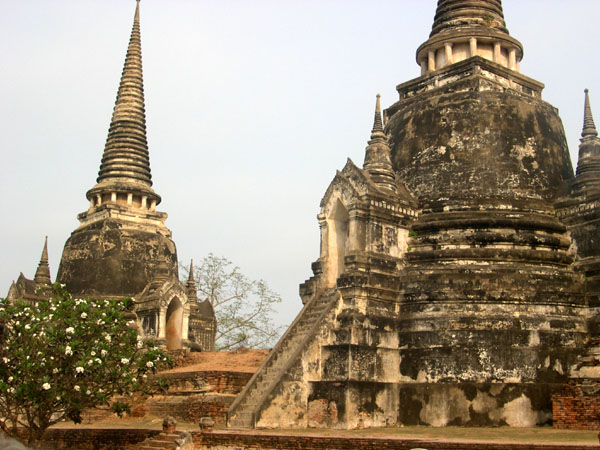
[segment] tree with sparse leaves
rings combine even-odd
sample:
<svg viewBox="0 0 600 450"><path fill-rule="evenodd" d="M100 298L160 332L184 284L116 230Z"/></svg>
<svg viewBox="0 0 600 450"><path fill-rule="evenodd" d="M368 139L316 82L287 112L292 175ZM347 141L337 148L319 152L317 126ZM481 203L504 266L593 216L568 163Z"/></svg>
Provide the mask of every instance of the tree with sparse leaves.
<svg viewBox="0 0 600 450"><path fill-rule="evenodd" d="M226 258L216 256L211 253L201 260L200 264L194 264L194 275L197 283L198 297L202 301L208 299L213 307L216 316L218 328L216 339L216 346L218 350L229 350L242 347L249 348L267 348L273 346L283 331L283 326L276 326L274 319L274 306L282 301L281 297L270 289L264 280L252 280L241 273L239 268Z"/></svg>
<svg viewBox="0 0 600 450"><path fill-rule="evenodd" d="M150 376L158 370L172 365L172 359L151 342L142 342L131 319L132 299L112 300L75 299L61 285L54 283L51 298L33 305L20 300L10 303L5 299L0 299L0 320L5 326L0 342L0 429L15 437L18 426L26 429L30 445L38 443L48 427L62 420L69 420L80 424L83 409L104 405L120 415L129 410L130 406L126 401L110 401L113 396L131 397L134 391L149 394L164 390L164 380Z"/></svg>

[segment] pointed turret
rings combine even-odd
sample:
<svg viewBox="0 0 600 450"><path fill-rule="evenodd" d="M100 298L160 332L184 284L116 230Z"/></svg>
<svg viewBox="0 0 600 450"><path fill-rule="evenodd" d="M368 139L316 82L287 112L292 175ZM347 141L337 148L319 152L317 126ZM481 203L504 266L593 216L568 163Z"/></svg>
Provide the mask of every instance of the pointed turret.
<svg viewBox="0 0 600 450"><path fill-rule="evenodd" d="M589 89L584 90L585 95L584 110L584 121L582 133L582 140L591 137L597 137L598 133L595 125L592 113L589 96Z"/></svg>
<svg viewBox="0 0 600 450"><path fill-rule="evenodd" d="M390 156L391 151L384 130L381 114L380 95L377 93L374 123L370 138L366 149L363 169L368 172L374 182L380 187L389 191L396 191L397 186Z"/></svg>
<svg viewBox="0 0 600 450"><path fill-rule="evenodd" d="M600 188L600 139L594 121L592 113L589 95L589 90L585 88L584 118L581 142L579 146L579 154L577 167L575 184L574 185L576 189Z"/></svg>
<svg viewBox="0 0 600 450"><path fill-rule="evenodd" d="M48 258L48 250L47 248L48 238L46 235L44 245L41 257L34 277L34 281L37 286L49 286L51 283L51 279Z"/></svg>
<svg viewBox="0 0 600 450"><path fill-rule="evenodd" d="M191 259L189 270L189 274L188 279L186 285L186 290L188 298L188 300L196 300L197 302L197 288L196 283L194 277L194 270L193 259Z"/></svg>
<svg viewBox="0 0 600 450"><path fill-rule="evenodd" d="M417 51L417 62L421 67L422 76L426 74L474 56L480 56L515 71L519 71L519 64L523 56L523 47L521 43L510 36L505 22L501 0L439 0L430 37Z"/></svg>
<svg viewBox="0 0 600 450"><path fill-rule="evenodd" d="M140 6L137 0L133 26L120 83L98 176L96 185L87 193L87 197L92 203L92 207L111 202L116 204L121 197L128 204L151 208L160 202L160 198L151 187L152 185L146 129L140 27Z"/></svg>

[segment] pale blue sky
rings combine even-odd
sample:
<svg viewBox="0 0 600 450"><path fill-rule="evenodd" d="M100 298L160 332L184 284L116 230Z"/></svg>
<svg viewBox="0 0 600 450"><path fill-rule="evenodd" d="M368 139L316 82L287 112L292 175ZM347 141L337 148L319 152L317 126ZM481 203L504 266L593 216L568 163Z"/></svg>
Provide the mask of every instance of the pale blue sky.
<svg viewBox="0 0 600 450"><path fill-rule="evenodd" d="M284 297L279 320L289 323L301 307L297 285L310 276L310 264L318 257L319 237L316 215L328 184L349 156L360 165L372 122L375 93L381 92L384 107L396 101L395 85L420 75L414 51L428 37L437 1L433 0L142 0L141 18L148 133L154 188L164 199L158 210L166 211L181 262L200 258L211 251L235 261L248 276L263 278ZM0 296L20 273L33 277L45 235L49 236L50 264L54 279L65 240L77 225L76 215L88 208L85 193L95 182L131 28L135 0L0 0L0 153L0 211L4 212L0 227ZM592 105L600 112L600 72L598 55L600 4L597 0L504 0L504 10L510 34L524 43L525 53L521 72L546 84L544 99L560 109L572 155L576 154L582 119L584 87L591 88Z"/></svg>

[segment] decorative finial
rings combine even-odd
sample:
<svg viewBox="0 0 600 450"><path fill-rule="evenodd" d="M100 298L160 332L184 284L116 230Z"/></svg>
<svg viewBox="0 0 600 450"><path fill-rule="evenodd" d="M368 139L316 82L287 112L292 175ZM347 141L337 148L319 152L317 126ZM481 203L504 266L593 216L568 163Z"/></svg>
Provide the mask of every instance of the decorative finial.
<svg viewBox="0 0 600 450"><path fill-rule="evenodd" d="M38 285L50 285L51 281L49 265L48 260L48 250L47 246L48 242L48 238L46 235L41 257L34 278L35 283Z"/></svg>
<svg viewBox="0 0 600 450"><path fill-rule="evenodd" d="M374 122L371 134L371 141L385 139L383 124L381 114L380 98L380 94L376 94L376 104L375 111Z"/></svg>
<svg viewBox="0 0 600 450"><path fill-rule="evenodd" d="M197 293L197 288L196 283L194 277L194 272L193 259L191 259L188 278L186 285L186 292L189 300L198 300Z"/></svg>
<svg viewBox="0 0 600 450"><path fill-rule="evenodd" d="M589 97L589 91L587 88L584 90L585 94L584 115L584 121L582 135L582 139L590 137L597 137L598 133L593 119Z"/></svg>
<svg viewBox="0 0 600 450"><path fill-rule="evenodd" d="M376 95L376 102L374 124L365 154L365 158L363 166L364 170L368 173L375 184L387 191L395 191L396 187L395 174L392 167L391 158L391 151L384 131L381 114L380 94Z"/></svg>
<svg viewBox="0 0 600 450"><path fill-rule="evenodd" d="M189 270L188 283L188 284L195 281L194 276L194 272L193 259L191 259Z"/></svg>

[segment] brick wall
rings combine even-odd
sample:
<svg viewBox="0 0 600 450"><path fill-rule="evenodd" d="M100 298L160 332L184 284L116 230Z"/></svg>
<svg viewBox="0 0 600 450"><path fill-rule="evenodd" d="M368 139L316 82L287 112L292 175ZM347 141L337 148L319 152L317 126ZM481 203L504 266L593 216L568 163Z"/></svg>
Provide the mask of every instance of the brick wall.
<svg viewBox="0 0 600 450"><path fill-rule="evenodd" d="M241 372L222 372L213 371L209 372L202 372L201 375L214 392L225 393L239 394L253 375L253 373Z"/></svg>
<svg viewBox="0 0 600 450"><path fill-rule="evenodd" d="M396 440L380 438L353 438L306 436L258 435L249 433L217 432L210 433L192 433L196 448L207 450L215 448L222 450L230 449L235 450L257 449L266 450L345 450L349 449L372 450L409 450L417 448L423 448L429 450L589 450L599 447L590 445L542 444L527 444L471 443L428 441L415 439L408 439Z"/></svg>
<svg viewBox="0 0 600 450"><path fill-rule="evenodd" d="M554 395L552 399L553 423L553 428L567 429L596 430L600 430L600 396L570 395Z"/></svg>
<svg viewBox="0 0 600 450"><path fill-rule="evenodd" d="M47 430L42 441L40 448L44 450L66 449L73 450L113 450L126 448L129 445L135 444L143 441L147 438L159 434L160 430L136 429L87 429L83 428L75 429L60 428Z"/></svg>
<svg viewBox="0 0 600 450"><path fill-rule="evenodd" d="M235 395L203 395L201 396L190 396L183 398L170 397L158 399L150 399L146 403L147 412L155 416L162 417L167 415L171 415L177 420L194 423L198 423L201 417L209 416L214 420L217 425L225 425L227 410L235 398Z"/></svg>
<svg viewBox="0 0 600 450"><path fill-rule="evenodd" d="M185 390L196 390L205 392L209 391L214 392L232 394L239 394L254 373L240 372L214 371L202 371L200 372L182 372L161 374L161 377L166 379L170 385L169 392L175 392Z"/></svg>

